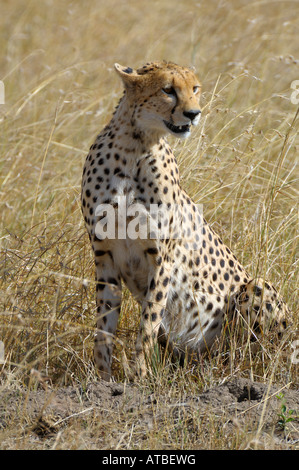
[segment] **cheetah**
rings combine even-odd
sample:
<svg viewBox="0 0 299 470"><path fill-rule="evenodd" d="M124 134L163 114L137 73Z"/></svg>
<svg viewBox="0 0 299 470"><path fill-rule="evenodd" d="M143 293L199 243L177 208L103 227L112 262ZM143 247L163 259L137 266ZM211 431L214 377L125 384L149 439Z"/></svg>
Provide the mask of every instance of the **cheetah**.
<svg viewBox="0 0 299 470"><path fill-rule="evenodd" d="M149 63L137 69L115 64L115 70L123 82L124 92L109 123L100 133L91 147L84 166L82 181L82 211L94 254L96 277L96 294L97 316L94 359L101 378L110 381L113 345L121 306L122 285L125 284L141 305L141 319L136 345L134 365L135 372L140 378L150 371L154 353L159 343L165 341L177 351L187 351L198 355L209 349L221 332L225 319L231 319L238 312L253 336L265 332L270 325L281 335L286 328L287 306L270 283L261 279L252 279L231 251L204 218L199 208L181 187L176 159L166 139L168 133L182 139L190 135L191 127L199 124L201 113L199 103L201 85L193 69L165 61ZM111 231L106 227L112 221Z"/></svg>

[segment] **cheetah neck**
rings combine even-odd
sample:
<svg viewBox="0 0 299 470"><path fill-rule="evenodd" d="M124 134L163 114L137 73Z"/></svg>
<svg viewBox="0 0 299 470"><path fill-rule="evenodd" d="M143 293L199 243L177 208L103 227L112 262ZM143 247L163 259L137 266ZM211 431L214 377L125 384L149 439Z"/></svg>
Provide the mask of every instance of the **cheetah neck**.
<svg viewBox="0 0 299 470"><path fill-rule="evenodd" d="M120 101L110 122L97 137L96 142L91 148L91 152L87 158L84 173L83 185L92 181L92 174L96 174L97 203L110 200L111 195L115 198L122 195L126 195L128 204L135 201L146 204L161 203L171 204L176 202L180 189L179 174L176 160L165 138L154 133L146 133L139 129L134 120L134 107L123 97ZM97 163L97 167L90 167Z"/></svg>
<svg viewBox="0 0 299 470"><path fill-rule="evenodd" d="M127 144L127 147L132 150L137 154L148 154L155 146L165 142L165 138L162 132L157 130L141 128L136 118L136 104L130 102L125 94L124 94L115 110L113 117L108 127L112 129L112 128L123 137Z"/></svg>

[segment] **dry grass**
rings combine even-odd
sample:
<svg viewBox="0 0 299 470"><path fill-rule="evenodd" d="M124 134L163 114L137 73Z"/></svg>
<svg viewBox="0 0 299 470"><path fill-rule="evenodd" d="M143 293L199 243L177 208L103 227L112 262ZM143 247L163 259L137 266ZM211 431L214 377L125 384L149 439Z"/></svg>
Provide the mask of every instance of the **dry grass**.
<svg viewBox="0 0 299 470"><path fill-rule="evenodd" d="M283 346L264 344L261 355L253 357L247 347L237 351L231 335L233 350L230 362L220 353L201 364L197 375L175 371L175 382L160 369L153 384L150 379L140 386L164 393L168 389L179 397L187 389L195 393L236 374L256 380L298 384L298 366L291 362L291 342L295 339L298 326L298 272L296 263L298 194L296 162L299 150L297 107L290 101L292 81L299 78L298 35L299 3L278 1L262 2L204 0L200 2L189 0L175 3L168 1L123 0L73 2L45 2L15 0L2 3L0 77L5 86L6 104L0 106L1 303L0 312L0 338L5 344L5 364L1 366L1 387L37 387L29 372L34 369L51 378L53 386L84 384L95 379L92 358L95 312L93 259L81 217L79 197L82 164L94 137L108 120L121 92L121 84L112 69L115 61L131 66L142 65L145 61L164 59L196 67L203 84L203 122L187 142L171 141L178 157L183 185L196 202L203 204L205 216L250 272L267 278L274 282L290 305L292 327ZM119 330L119 338L130 353L138 323L138 308L126 292ZM157 448L163 441L163 448L192 448L191 432L184 437L183 426L174 437L173 429L165 423L164 429L150 435L148 447ZM225 438L211 419L205 441L212 448L225 448ZM120 362L121 353L117 353L115 367L118 380L124 379ZM242 448L237 435L230 448ZM138 434L138 426L132 429L131 439ZM202 430L207 424L201 420Z"/></svg>

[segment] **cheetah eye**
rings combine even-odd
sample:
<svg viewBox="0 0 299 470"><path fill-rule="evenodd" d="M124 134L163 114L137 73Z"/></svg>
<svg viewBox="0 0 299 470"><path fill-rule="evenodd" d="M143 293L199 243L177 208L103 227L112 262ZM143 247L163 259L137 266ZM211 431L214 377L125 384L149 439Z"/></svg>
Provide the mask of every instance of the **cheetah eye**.
<svg viewBox="0 0 299 470"><path fill-rule="evenodd" d="M198 93L200 87L198 86L194 86L193 89L193 93L196 94Z"/></svg>
<svg viewBox="0 0 299 470"><path fill-rule="evenodd" d="M176 92L175 92L174 88L169 86L169 87L162 88L162 91L166 94L170 96L176 96Z"/></svg>

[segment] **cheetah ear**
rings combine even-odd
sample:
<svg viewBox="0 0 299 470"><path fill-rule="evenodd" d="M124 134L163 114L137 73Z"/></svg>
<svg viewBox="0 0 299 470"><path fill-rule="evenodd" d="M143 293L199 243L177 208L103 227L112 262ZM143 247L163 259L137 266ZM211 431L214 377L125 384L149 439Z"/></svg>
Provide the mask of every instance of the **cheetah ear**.
<svg viewBox="0 0 299 470"><path fill-rule="evenodd" d="M130 67L125 67L115 62L114 66L116 71L121 78L125 86L129 88L130 87L134 86L137 81L140 80L140 75L138 75L137 71L133 69Z"/></svg>

